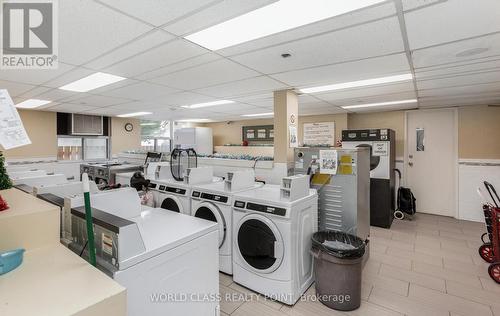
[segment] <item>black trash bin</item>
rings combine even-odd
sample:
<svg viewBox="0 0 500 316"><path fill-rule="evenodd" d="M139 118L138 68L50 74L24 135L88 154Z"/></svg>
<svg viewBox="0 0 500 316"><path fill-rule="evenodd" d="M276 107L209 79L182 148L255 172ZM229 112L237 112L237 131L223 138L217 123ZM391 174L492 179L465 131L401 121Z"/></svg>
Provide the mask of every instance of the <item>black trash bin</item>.
<svg viewBox="0 0 500 316"><path fill-rule="evenodd" d="M316 294L318 299L325 305L333 309L343 311L348 311L357 309L360 305L361 301L362 266L363 256L365 252L365 242L359 237L341 232L331 231L321 231L314 234L312 238L312 247L311 252L314 257L314 267Z"/></svg>

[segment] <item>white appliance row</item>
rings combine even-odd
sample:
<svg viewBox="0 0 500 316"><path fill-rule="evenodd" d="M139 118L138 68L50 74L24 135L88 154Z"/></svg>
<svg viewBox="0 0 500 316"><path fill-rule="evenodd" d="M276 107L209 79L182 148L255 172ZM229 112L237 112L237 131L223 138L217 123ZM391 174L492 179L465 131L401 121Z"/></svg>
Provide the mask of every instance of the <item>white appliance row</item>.
<svg viewBox="0 0 500 316"><path fill-rule="evenodd" d="M151 180L151 186L154 192L156 206L172 211L190 215L217 223L218 231L219 261L219 270L227 274L232 274L234 281L257 292L287 304L294 304L313 282L311 247L311 236L317 229L317 208L318 200L316 191L308 189L309 183L302 181L307 188L304 196L292 201L282 197L281 187L277 185L266 185L254 181L254 174L252 170L230 172L224 181L214 178L209 174L199 177L190 178L197 184L181 182L170 179L158 180Z"/></svg>

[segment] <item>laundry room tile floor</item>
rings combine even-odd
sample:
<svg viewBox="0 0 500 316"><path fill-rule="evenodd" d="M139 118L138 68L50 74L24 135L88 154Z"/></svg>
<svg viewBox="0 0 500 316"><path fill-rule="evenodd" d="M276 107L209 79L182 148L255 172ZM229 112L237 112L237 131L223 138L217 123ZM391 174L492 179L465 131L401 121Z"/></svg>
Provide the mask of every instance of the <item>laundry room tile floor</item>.
<svg viewBox="0 0 500 316"><path fill-rule="evenodd" d="M368 316L389 315L427 316L432 315L455 316L493 316L500 316L500 285L491 280L487 272L488 264L483 261L478 254L478 248L482 243L479 236L486 230L483 223L463 221L445 217L422 214L417 214L412 221L394 221L390 230L375 227L371 228L370 258L363 271L362 304L358 310L346 313L332 310L311 298L315 292L314 285L308 289L304 300L300 300L293 306L287 306L275 301L268 300L237 284L227 275L220 273L221 315L251 316L293 316L364 315Z"/></svg>

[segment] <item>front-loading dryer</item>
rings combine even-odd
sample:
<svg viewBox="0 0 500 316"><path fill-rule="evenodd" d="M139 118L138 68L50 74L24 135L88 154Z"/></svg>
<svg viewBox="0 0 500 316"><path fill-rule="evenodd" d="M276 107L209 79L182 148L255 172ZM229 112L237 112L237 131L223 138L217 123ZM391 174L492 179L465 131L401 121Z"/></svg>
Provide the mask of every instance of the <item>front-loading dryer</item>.
<svg viewBox="0 0 500 316"><path fill-rule="evenodd" d="M191 215L200 218L217 223L219 230L219 271L232 275L232 212L233 194L262 187L263 183L257 183L252 181L248 186L232 191L227 191L227 184L224 182L215 182L215 183L193 186L191 196L192 203L191 208Z"/></svg>
<svg viewBox="0 0 500 316"><path fill-rule="evenodd" d="M235 194L233 206L233 280L237 283L273 299L290 305L294 304L313 282L313 270L312 257L310 253L312 234L317 231L318 201L316 190L311 189L309 195L291 202L282 200L280 196L280 185L266 185L261 188Z"/></svg>

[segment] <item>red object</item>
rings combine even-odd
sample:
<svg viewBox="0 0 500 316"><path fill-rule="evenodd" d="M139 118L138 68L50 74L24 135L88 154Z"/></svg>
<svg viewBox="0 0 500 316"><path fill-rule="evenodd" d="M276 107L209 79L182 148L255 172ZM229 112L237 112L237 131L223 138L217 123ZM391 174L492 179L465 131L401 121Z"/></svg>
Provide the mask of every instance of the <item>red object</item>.
<svg viewBox="0 0 500 316"><path fill-rule="evenodd" d="M491 242L485 242L479 249L479 254L486 262L490 263L488 270L489 275L495 282L500 284L500 206L500 199L493 186L487 182L484 182L487 189L495 205L484 205L483 209L485 216L487 231L487 235Z"/></svg>
<svg viewBox="0 0 500 316"><path fill-rule="evenodd" d="M9 207L6 201L0 196L0 211L3 211L9 209Z"/></svg>
<svg viewBox="0 0 500 316"><path fill-rule="evenodd" d="M244 140L242 144L244 146L248 146L248 144L249 144L247 140Z"/></svg>

